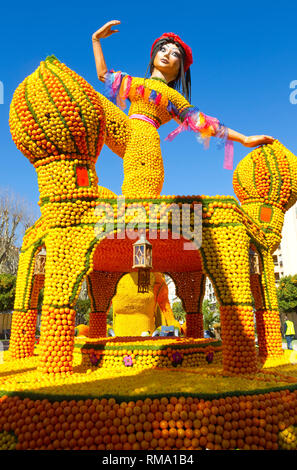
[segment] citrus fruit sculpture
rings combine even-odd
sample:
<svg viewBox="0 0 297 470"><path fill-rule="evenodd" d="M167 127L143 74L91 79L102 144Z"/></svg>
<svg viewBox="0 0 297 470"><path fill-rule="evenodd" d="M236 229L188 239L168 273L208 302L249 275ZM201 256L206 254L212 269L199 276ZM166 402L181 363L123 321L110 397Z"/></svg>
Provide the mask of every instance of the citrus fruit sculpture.
<svg viewBox="0 0 297 470"><path fill-rule="evenodd" d="M22 364L35 357L38 381L62 385L69 384L75 369L75 305L83 280L87 280L92 305L87 341L80 347L89 367L109 367L115 363L130 371L137 362L159 374L159 368L185 367L199 375L199 365L222 359L222 377L256 377L262 366L272 361L283 362L283 352L272 255L280 242L285 212L297 201L297 158L278 141L255 149L238 164L233 179L235 193L239 200L231 196L161 196L148 181L154 181L154 169L148 165L138 169L138 187L126 185L124 198L99 185L95 164L104 143L116 146L118 151L125 136L118 129L116 107L94 89L81 77L52 55L41 63L37 70L19 85L12 100L9 122L14 143L34 166L38 177L41 217L25 234L20 256L8 359L7 363ZM38 397L17 389L15 382L3 391L0 407L0 431L14 433L17 449L179 449L278 448L278 433L297 423L297 377L282 376L283 388L265 393L220 392L210 399L190 392L179 397L176 389L159 397L139 392L141 398L118 401L112 392L76 400L73 396L49 399L41 387ZM172 277L187 314L187 336L161 346L145 338L142 345L129 343L129 323L140 320L127 315L126 325L120 308L121 347L115 350L112 343L107 341L106 316L111 302L124 275L132 272L132 237L117 235L130 232L134 212L142 209L142 223L147 233L152 216L156 229L152 238L154 273L167 273ZM207 277L212 281L220 308L222 343L203 339L203 317L201 307ZM171 209L174 204L175 215L181 215L184 204L189 208L189 229L179 238L174 236L176 225ZM45 287L41 319L41 334L36 357L35 335L38 294ZM195 224L195 209L202 206L202 246L190 237ZM44 246L46 250L45 273L37 272L37 258ZM29 418L20 423L22 409L34 409ZM258 259L258 269L251 269L250 252ZM166 218L170 235L166 238L161 236ZM167 293L161 302L164 311L168 308ZM151 208L156 205L162 209L153 216ZM105 228L113 222L107 237ZM195 249L183 249L191 242ZM255 342L255 326L258 338L258 348ZM270 381L268 373L264 379L265 384ZM134 165L129 167L129 180ZM77 413L81 419L75 422ZM253 299L255 303L255 325Z"/></svg>

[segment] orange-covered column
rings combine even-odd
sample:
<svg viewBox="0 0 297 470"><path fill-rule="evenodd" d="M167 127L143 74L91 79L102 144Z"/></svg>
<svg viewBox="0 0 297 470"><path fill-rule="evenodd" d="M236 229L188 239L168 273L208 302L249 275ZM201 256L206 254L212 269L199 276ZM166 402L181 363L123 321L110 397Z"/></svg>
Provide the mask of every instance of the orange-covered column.
<svg viewBox="0 0 297 470"><path fill-rule="evenodd" d="M107 333L107 312L99 312L93 311L90 313L89 328L89 332L88 336L92 338L106 337Z"/></svg>
<svg viewBox="0 0 297 470"><path fill-rule="evenodd" d="M43 305L42 310L41 332L40 351L40 362L38 368L41 372L51 374L64 373L68 374L72 372L72 363L74 343L75 319L76 312L73 308L67 307L57 308L45 305Z"/></svg>
<svg viewBox="0 0 297 470"><path fill-rule="evenodd" d="M187 313L186 320L187 329L186 330L186 336L194 338L203 338L203 333L204 331L203 324L202 303L204 295L205 285L205 275L201 272L180 272L178 273L169 273L175 283L177 296L182 300L184 308Z"/></svg>
<svg viewBox="0 0 297 470"><path fill-rule="evenodd" d="M236 375L239 374L256 372L257 368L257 362L255 344L255 336L253 316L253 307L248 305L221 305L220 308L223 348L223 368L225 372L231 373Z"/></svg>
<svg viewBox="0 0 297 470"><path fill-rule="evenodd" d="M251 288L255 303L256 313L255 311L257 333L258 337L259 355L262 360L269 358L279 357L283 355L281 331L281 326L278 308L274 278L274 269L273 262L268 259L264 264L266 270L261 274L251 274ZM269 274L272 272L273 276Z"/></svg>
<svg viewBox="0 0 297 470"><path fill-rule="evenodd" d="M39 293L44 284L44 275L39 275L37 274L33 276L32 286L29 301L29 309L20 310L14 309L11 328L11 334L9 350L12 358L18 359L33 356L34 352L37 317L38 312L37 310Z"/></svg>
<svg viewBox="0 0 297 470"><path fill-rule="evenodd" d="M255 340L254 317L250 284L250 271L249 258L250 240L245 227L237 217L237 213L231 208L226 205L215 214L223 222L219 224L206 226L203 235L203 245L201 249L204 269L213 284L217 297L220 303L220 314L223 360L223 367L224 373L236 374L251 373L257 371L257 357Z"/></svg>
<svg viewBox="0 0 297 470"><path fill-rule="evenodd" d="M28 357L33 356L34 352L35 338L36 325L37 319L37 309L29 309L25 311L17 311L15 308L13 315L11 329L10 345L9 350L12 359L20 359Z"/></svg>
<svg viewBox="0 0 297 470"><path fill-rule="evenodd" d="M87 278L88 291L91 302L91 309L89 325L89 337L93 338L102 337L106 337L107 333L107 314L113 297L115 293L117 284L123 273L115 272L109 272L93 271Z"/></svg>

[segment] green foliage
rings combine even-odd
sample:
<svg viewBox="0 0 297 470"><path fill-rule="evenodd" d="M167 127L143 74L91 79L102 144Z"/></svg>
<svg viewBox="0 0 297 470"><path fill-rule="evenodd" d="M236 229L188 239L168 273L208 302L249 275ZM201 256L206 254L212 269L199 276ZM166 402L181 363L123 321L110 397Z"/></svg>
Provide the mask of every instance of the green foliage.
<svg viewBox="0 0 297 470"><path fill-rule="evenodd" d="M202 310L204 322L204 329L206 330L211 327L213 323L221 321L220 320L219 310L217 304L214 307L209 300L204 300L202 306ZM184 310L181 302L179 300L173 304L172 309L175 319L178 321L182 320L184 322L186 319L186 313Z"/></svg>
<svg viewBox="0 0 297 470"><path fill-rule="evenodd" d="M176 301L178 302L174 302L172 306L172 310L174 315L174 318L178 321L182 320L181 321L185 322L186 318L186 313L183 308L182 302L180 301Z"/></svg>
<svg viewBox="0 0 297 470"><path fill-rule="evenodd" d="M78 299L75 306L77 321L78 323L87 324L89 323L89 314L91 310L91 303L89 298L83 299L78 298Z"/></svg>
<svg viewBox="0 0 297 470"><path fill-rule="evenodd" d="M15 296L16 282L16 276L9 274L0 274L0 311L3 311L12 310L13 308Z"/></svg>
<svg viewBox="0 0 297 470"><path fill-rule="evenodd" d="M277 294L279 309L280 312L285 313L291 312L297 310L297 274L290 276L286 276L281 279L279 285L277 289Z"/></svg>
<svg viewBox="0 0 297 470"><path fill-rule="evenodd" d="M214 307L208 299L203 300L202 308L204 327L204 329L207 330L211 328L213 324L214 323L219 322L220 318L219 311L217 304L216 303Z"/></svg>
<svg viewBox="0 0 297 470"><path fill-rule="evenodd" d="M107 323L109 324L113 323L113 308L112 303L109 310L109 311L107 315Z"/></svg>
<svg viewBox="0 0 297 470"><path fill-rule="evenodd" d="M44 287L40 290L38 298L38 314L41 314L43 301L44 295Z"/></svg>

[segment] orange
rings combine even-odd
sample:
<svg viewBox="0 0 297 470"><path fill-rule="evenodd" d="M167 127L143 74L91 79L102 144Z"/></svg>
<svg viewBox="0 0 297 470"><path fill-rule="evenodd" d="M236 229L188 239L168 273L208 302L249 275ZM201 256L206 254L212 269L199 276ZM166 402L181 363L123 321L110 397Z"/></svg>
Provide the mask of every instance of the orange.
<svg viewBox="0 0 297 470"><path fill-rule="evenodd" d="M159 426L160 424L160 428L163 429L167 429L168 427L168 422L165 418L164 420L161 420Z"/></svg>

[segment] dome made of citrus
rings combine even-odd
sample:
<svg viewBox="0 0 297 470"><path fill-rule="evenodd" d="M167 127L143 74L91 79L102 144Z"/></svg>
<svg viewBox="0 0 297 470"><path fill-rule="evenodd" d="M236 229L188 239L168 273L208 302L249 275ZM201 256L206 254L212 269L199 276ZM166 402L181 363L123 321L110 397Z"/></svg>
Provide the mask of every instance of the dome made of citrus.
<svg viewBox="0 0 297 470"><path fill-rule="evenodd" d="M276 139L272 144L267 145L256 148L240 161L234 172L233 179L233 187L236 195L242 204L253 202L260 202L277 206L285 210L289 209L296 201L297 197L297 157L293 154Z"/></svg>
<svg viewBox="0 0 297 470"><path fill-rule="evenodd" d="M50 56L40 63L39 67L19 85L14 94L10 108L9 121L12 137L18 149L33 163L37 160L51 156L66 155L75 158L81 156L96 160L104 143L105 125L104 113L97 93L84 79L62 63L54 56Z"/></svg>

